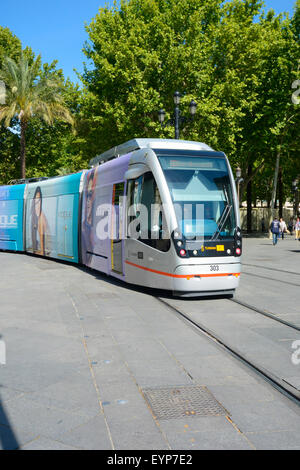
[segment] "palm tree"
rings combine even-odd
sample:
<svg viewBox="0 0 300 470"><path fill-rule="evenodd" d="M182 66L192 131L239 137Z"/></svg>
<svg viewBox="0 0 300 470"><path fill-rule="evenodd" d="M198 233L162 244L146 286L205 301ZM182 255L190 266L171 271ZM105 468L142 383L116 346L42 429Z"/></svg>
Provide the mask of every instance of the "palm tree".
<svg viewBox="0 0 300 470"><path fill-rule="evenodd" d="M52 125L56 119L73 124L73 119L69 110L66 108L62 94L62 82L54 74L40 73L40 55L30 64L22 53L18 62L10 58L5 58L0 73L0 79L5 85L5 101L0 99L0 122L4 120L4 124L7 128L15 118L20 126L20 149L21 171L21 178L25 178L26 170L26 129L30 120L35 116L45 121L48 125Z"/></svg>

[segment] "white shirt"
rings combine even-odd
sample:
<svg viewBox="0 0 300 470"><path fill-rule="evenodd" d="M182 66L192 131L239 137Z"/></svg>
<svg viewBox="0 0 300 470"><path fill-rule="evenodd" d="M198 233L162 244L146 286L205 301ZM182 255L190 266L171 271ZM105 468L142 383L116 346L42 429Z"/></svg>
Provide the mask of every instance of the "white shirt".
<svg viewBox="0 0 300 470"><path fill-rule="evenodd" d="M283 232L283 231L288 229L287 228L285 221L281 221L280 224L280 231Z"/></svg>

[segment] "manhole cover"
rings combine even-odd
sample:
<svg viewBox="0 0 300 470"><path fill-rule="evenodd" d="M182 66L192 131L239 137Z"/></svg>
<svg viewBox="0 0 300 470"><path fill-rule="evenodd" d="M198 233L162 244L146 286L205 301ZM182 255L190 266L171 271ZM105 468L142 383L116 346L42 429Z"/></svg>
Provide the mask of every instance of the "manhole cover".
<svg viewBox="0 0 300 470"><path fill-rule="evenodd" d="M229 414L206 387L202 386L177 386L179 387L165 388L149 388L143 390L144 395L153 412L157 419L161 420L191 416L208 416L229 415Z"/></svg>

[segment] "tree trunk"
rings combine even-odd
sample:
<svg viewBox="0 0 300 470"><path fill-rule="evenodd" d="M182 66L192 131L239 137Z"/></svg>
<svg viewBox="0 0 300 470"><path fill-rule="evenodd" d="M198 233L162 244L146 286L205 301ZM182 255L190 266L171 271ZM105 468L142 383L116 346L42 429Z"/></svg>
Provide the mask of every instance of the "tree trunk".
<svg viewBox="0 0 300 470"><path fill-rule="evenodd" d="M249 180L247 186L247 233L251 233L252 229L252 177L251 179L252 171L252 164L248 164L248 176Z"/></svg>
<svg viewBox="0 0 300 470"><path fill-rule="evenodd" d="M274 219L275 213L275 205L277 190L277 185L279 169L280 155L280 151L278 151L277 154L276 159L276 163L274 177L273 185L273 189L271 201L271 205L272 219Z"/></svg>
<svg viewBox="0 0 300 470"><path fill-rule="evenodd" d="M282 168L279 169L278 182L278 190L279 208L279 217L283 217L283 193L282 176Z"/></svg>
<svg viewBox="0 0 300 470"><path fill-rule="evenodd" d="M26 135L27 122L21 119L21 124L20 122L21 128L21 142L20 140L21 148L20 156L21 164L21 178L24 179L25 179L26 175L26 138L25 133Z"/></svg>

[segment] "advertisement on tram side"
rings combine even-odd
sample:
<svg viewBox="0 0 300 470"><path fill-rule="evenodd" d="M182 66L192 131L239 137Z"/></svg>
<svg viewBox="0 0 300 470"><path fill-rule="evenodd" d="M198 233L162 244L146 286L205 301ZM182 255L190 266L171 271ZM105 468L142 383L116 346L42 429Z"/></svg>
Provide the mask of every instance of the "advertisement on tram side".
<svg viewBox="0 0 300 470"><path fill-rule="evenodd" d="M15 186L6 186L0 187L0 249L4 250L23 251L23 201L25 185L17 185Z"/></svg>
<svg viewBox="0 0 300 470"><path fill-rule="evenodd" d="M64 177L50 179L45 181L28 185L28 192L26 202L26 251L45 256L55 258L78 262L78 244L77 242L78 232L79 188L81 173Z"/></svg>
<svg viewBox="0 0 300 470"><path fill-rule="evenodd" d="M82 202L82 216L81 251L83 264L96 269L107 270L107 264L109 248L108 240L97 236L97 230L102 219L108 223L108 215L110 212L112 188L111 185L100 185L98 181L100 171L100 167L93 169L86 174ZM109 229L107 224L106 229Z"/></svg>
<svg viewBox="0 0 300 470"><path fill-rule="evenodd" d="M81 237L81 255L83 264L90 267L107 273L113 271L122 274L123 268L123 241L121 232L122 230L122 217L120 209L124 195L125 188L124 175L128 168L130 155L126 155L119 159L115 159L111 161L85 172L82 196Z"/></svg>

